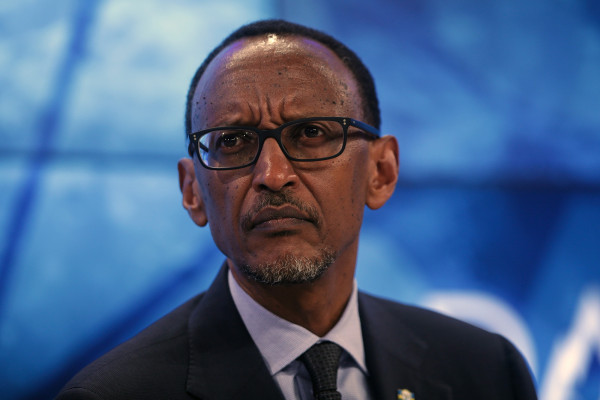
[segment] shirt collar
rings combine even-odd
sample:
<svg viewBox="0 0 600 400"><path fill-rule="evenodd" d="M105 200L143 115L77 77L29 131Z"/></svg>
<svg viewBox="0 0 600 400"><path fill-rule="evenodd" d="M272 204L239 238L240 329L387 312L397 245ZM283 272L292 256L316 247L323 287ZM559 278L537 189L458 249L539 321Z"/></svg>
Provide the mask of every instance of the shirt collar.
<svg viewBox="0 0 600 400"><path fill-rule="evenodd" d="M334 342L342 347L354 360L365 374L367 373L358 307L356 281L354 281L353 288L349 301L339 321L326 335L321 338L304 328L281 318L264 308L248 295L239 285L229 270L228 281L231 295L238 311L253 340L261 353L272 375L280 371L316 343L325 340Z"/></svg>

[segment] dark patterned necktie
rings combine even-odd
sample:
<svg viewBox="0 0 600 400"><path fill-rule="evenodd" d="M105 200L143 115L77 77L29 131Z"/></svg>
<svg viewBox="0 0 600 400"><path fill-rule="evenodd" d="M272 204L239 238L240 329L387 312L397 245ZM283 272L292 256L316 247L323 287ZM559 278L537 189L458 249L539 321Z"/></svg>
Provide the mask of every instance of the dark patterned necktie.
<svg viewBox="0 0 600 400"><path fill-rule="evenodd" d="M337 390L337 372L342 349L336 344L332 342L324 342L314 345L299 357L306 367L311 377L313 388L314 397L318 400L341 400L341 395Z"/></svg>

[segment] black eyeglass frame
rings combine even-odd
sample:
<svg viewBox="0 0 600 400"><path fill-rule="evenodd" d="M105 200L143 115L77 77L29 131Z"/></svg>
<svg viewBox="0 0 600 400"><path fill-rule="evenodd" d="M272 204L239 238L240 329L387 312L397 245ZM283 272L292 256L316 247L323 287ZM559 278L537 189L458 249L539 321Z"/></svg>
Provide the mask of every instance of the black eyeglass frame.
<svg viewBox="0 0 600 400"><path fill-rule="evenodd" d="M248 130L258 135L259 143L256 155L253 160L240 166L232 167L213 167L206 165L199 153L198 157L203 167L212 170L233 170L247 167L256 163L261 153L265 141L269 138L275 139L283 153L290 161L305 162L323 161L337 157L342 154L346 146L348 134L348 128L351 126L357 128L370 139L376 139L380 137L380 131L376 128L363 122L347 117L309 117L295 120L287 122L274 129L265 130L247 126L237 126L215 127L191 133L188 134L189 141L188 150L190 157L193 157L194 152L198 152L199 142L201 137L211 132L221 130ZM343 143L341 149L335 154L331 156L313 159L299 159L291 156L284 147L281 141L281 133L287 126L312 121L336 121L343 127Z"/></svg>

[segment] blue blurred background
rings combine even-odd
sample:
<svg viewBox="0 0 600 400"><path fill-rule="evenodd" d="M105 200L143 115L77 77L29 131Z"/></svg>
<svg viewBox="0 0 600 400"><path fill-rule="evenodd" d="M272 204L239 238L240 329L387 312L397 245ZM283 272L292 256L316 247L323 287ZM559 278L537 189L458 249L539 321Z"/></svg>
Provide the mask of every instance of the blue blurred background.
<svg viewBox="0 0 600 400"><path fill-rule="evenodd" d="M235 1L3 0L0 11L0 399L49 399L78 369L209 285L223 258L214 247L208 230L195 227L180 205L175 162L186 154L183 130L184 99L189 80L207 53L240 24L263 18L284 18L323 30L342 40L360 55L375 76L382 106L383 132L397 136L401 149L401 182L392 200L380 211L367 211L360 250L357 278L362 289L394 299L437 309L509 336L525 354L536 377L542 400L600 398L600 3L595 0L550 1L340 0L241 0Z"/></svg>

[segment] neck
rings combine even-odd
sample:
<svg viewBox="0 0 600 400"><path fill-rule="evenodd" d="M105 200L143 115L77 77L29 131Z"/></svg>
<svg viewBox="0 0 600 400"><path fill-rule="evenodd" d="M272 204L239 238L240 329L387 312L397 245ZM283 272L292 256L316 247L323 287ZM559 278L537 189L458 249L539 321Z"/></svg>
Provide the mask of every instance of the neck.
<svg viewBox="0 0 600 400"><path fill-rule="evenodd" d="M330 266L320 278L313 282L297 284L267 285L257 282L246 276L228 260L228 264L236 281L252 298L268 310L286 320L303 327L321 337L331 330L340 318L350 297L353 287L355 263L355 258L349 263L339 259Z"/></svg>

